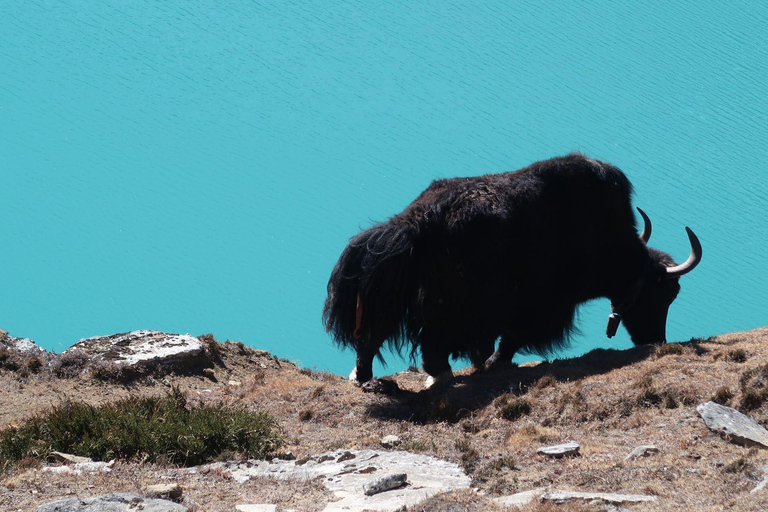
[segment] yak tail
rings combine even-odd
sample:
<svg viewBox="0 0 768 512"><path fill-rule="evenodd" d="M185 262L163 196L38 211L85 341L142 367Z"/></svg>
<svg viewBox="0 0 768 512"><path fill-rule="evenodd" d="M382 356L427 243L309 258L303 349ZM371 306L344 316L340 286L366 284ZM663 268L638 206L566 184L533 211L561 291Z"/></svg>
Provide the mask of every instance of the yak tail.
<svg viewBox="0 0 768 512"><path fill-rule="evenodd" d="M409 280L414 248L418 233L418 229L396 217L387 222L373 226L352 238L340 257L331 275L328 285L328 293L323 310L323 324L339 345L357 348L359 344L371 343L371 349L378 350L385 340L399 352L407 337L406 329L409 297Z"/></svg>

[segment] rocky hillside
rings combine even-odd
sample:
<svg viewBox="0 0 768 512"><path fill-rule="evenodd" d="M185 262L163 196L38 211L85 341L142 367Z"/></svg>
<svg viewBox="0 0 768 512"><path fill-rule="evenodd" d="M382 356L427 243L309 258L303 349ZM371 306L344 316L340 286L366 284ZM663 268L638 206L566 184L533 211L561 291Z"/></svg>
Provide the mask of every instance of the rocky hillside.
<svg viewBox="0 0 768 512"><path fill-rule="evenodd" d="M223 453L204 464L188 467L168 463L169 458L136 457L87 462L56 454L14 460L0 476L0 510L113 510L264 511L379 510L476 511L485 510L768 510L768 452L761 442L760 426L768 423L768 332L767 328L677 344L620 351L596 350L580 358L525 365L491 373L459 372L453 387L423 391L424 373L409 371L390 376L377 388L389 394L365 392L338 376L310 371L241 344L143 331L85 341L61 355L46 353L26 340L0 335L0 426L19 429L67 400L99 406L131 397L166 396L174 390L184 394L187 406L210 405L264 412L276 422L280 437L265 461L245 460L237 453ZM726 426L706 425L698 406L708 402L725 406ZM757 422L752 437L729 430L739 417L735 409Z"/></svg>

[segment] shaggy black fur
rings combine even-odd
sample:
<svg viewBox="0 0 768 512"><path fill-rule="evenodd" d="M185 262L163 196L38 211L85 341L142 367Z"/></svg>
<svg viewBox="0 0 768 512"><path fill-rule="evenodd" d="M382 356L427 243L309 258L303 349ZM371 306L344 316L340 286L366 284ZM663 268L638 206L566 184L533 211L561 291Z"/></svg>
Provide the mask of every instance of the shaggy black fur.
<svg viewBox="0 0 768 512"><path fill-rule="evenodd" d="M354 236L343 252L330 277L323 316L325 326L339 344L357 349L357 378L361 383L371 378L371 361L386 341L398 352L410 345L411 356L420 348L425 371L434 376L450 370L449 355L467 357L480 369L493 352L496 340L502 338L493 362L508 361L517 350L547 354L565 345L572 330L576 306L595 297L607 297L619 305L642 281L642 289L634 303L640 304L625 315L625 323L635 343L663 342L667 308L680 289L676 279L664 279L664 267L675 263L667 254L647 248L638 237L631 201L632 187L625 175L612 165L575 154L536 163L516 172L435 181L401 213ZM355 337L358 296L362 307L359 337Z"/></svg>

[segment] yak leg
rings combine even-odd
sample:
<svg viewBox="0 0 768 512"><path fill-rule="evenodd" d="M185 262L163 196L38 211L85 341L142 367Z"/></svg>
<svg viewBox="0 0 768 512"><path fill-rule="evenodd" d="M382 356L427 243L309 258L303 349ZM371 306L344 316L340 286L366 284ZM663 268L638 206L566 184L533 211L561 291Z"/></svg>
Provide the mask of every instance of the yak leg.
<svg viewBox="0 0 768 512"><path fill-rule="evenodd" d="M429 375L425 383L425 388L429 389L435 386L447 384L453 382L453 375L449 361L449 352L443 349L439 348L438 342L432 339L425 342L422 339L422 364L424 371Z"/></svg>
<svg viewBox="0 0 768 512"><path fill-rule="evenodd" d="M478 341L476 345L470 352L470 360L476 371L482 371L486 369L486 362L491 357L494 352L495 338L491 338L493 339Z"/></svg>
<svg viewBox="0 0 768 512"><path fill-rule="evenodd" d="M515 341L513 336L507 335L502 335L498 348L487 360L485 363L485 369L495 369L511 364L512 359L521 345Z"/></svg>
<svg viewBox="0 0 768 512"><path fill-rule="evenodd" d="M356 366L349 375L349 380L357 385L361 385L373 378L373 372L372 367L374 358L383 343L374 344L372 343L361 343L357 348Z"/></svg>

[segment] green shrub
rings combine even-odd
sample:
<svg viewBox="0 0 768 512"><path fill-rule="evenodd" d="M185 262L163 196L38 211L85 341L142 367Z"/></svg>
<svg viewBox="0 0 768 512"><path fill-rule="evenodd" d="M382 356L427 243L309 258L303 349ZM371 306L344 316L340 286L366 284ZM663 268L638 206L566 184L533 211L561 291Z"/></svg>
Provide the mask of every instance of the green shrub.
<svg viewBox="0 0 768 512"><path fill-rule="evenodd" d="M129 459L191 466L211 461L224 452L236 452L251 458L264 458L282 444L274 420L264 413L250 412L244 409L202 405L189 406L182 392L174 388L167 396L144 398L133 397L98 407L79 402L65 402L45 414L33 417L20 427L10 427L0 432L0 471L4 471L14 463L30 456L40 458L47 457L50 452L58 451L89 457L95 460Z"/></svg>

